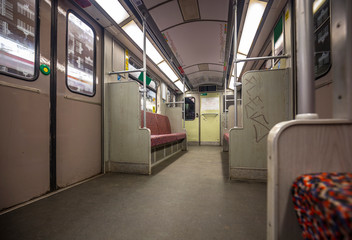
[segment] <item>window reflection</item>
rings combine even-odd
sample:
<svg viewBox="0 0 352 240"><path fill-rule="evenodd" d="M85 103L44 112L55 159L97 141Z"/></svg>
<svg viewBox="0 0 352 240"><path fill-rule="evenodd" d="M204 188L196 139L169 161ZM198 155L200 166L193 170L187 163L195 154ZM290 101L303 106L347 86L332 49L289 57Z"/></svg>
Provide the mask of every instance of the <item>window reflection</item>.
<svg viewBox="0 0 352 240"><path fill-rule="evenodd" d="M67 86L71 91L90 96L94 95L95 91L95 84L94 79L95 71L95 35L91 27L86 24L72 13L68 13L68 18L67 41Z"/></svg>
<svg viewBox="0 0 352 240"><path fill-rule="evenodd" d="M21 0L17 1L9 0L0 0L0 72L2 72L23 77L29 79L33 79L35 74L35 68L36 56L35 52L36 48L36 0L26 0L28 1Z"/></svg>

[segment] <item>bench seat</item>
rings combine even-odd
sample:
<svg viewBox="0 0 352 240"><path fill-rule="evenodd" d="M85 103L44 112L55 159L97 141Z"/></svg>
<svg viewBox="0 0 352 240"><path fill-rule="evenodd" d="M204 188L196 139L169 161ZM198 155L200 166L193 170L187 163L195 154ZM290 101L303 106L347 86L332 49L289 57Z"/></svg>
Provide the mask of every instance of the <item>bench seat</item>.
<svg viewBox="0 0 352 240"><path fill-rule="evenodd" d="M147 112L146 115L146 124L148 129L149 127L151 134L151 147L154 147L174 142L185 139L186 137L186 133L172 133L171 130L170 122L167 116L162 115L149 112ZM141 125L143 128L143 111L141 111Z"/></svg>
<svg viewBox="0 0 352 240"><path fill-rule="evenodd" d="M169 143L178 141L186 138L186 134L184 133L172 133L170 134L165 134L155 135L151 135L151 147L153 147Z"/></svg>

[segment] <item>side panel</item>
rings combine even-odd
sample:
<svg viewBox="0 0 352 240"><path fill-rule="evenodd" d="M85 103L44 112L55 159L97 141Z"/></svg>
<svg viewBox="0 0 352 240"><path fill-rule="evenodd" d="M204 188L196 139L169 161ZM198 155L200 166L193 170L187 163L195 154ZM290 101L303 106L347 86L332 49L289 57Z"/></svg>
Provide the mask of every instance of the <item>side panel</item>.
<svg viewBox="0 0 352 240"><path fill-rule="evenodd" d="M63 187L91 177L101 172L101 106L101 68L102 30L98 25L84 14L81 10L77 8L68 1L59 1L58 28L58 44L58 62L57 85L57 183L58 187ZM95 77L96 87L94 96L87 96L70 91L67 86L66 81L66 75L65 71L67 62L66 54L67 40L67 23L69 14L73 14L81 20L94 31L95 35L95 70ZM75 52L81 48L78 44L76 35L74 39ZM87 45L83 43L82 47L84 52Z"/></svg>
<svg viewBox="0 0 352 240"><path fill-rule="evenodd" d="M243 77L243 128L232 128L230 131L229 157L230 161L230 177L238 179L253 179L266 181L267 177L266 171L267 167L267 162L266 158L267 154L267 136L271 128L277 123L289 119L290 112L288 88L289 90L288 78L289 70L272 70L268 71L255 71L245 73Z"/></svg>
<svg viewBox="0 0 352 240"><path fill-rule="evenodd" d="M49 91L50 75L44 75L39 72L39 77L34 81L26 81L4 75L0 75L0 181L0 210L20 203L41 195L50 190L49 183L49 98ZM49 4L45 1L38 1L40 5L40 10L39 14L41 22L39 34L40 48L40 64L47 64L50 68L50 35L51 9ZM17 8L14 8L14 15Z"/></svg>

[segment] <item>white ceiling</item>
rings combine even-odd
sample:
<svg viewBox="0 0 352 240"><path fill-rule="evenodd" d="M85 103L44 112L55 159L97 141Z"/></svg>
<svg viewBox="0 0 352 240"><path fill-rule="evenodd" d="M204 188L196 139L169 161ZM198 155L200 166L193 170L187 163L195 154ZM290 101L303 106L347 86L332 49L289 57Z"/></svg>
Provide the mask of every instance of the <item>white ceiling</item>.
<svg viewBox="0 0 352 240"><path fill-rule="evenodd" d="M143 0L144 4L148 9L150 14L160 30L166 38L169 45L177 59L183 68L192 85L196 87L201 84L214 83L221 85L222 83L224 59L225 55L226 36L229 0L197 0L198 8L194 9L187 9L187 11L181 11L178 0L169 1L155 0ZM182 12L199 11L200 18L189 21L185 21ZM207 68L207 64L209 70L205 71L199 71ZM205 65L197 66L204 63Z"/></svg>

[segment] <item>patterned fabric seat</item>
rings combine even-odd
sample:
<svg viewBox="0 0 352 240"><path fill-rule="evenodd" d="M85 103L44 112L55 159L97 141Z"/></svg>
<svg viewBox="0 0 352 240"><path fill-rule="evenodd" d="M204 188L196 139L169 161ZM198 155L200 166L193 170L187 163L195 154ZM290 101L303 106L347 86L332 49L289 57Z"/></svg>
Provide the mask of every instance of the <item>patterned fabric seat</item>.
<svg viewBox="0 0 352 240"><path fill-rule="evenodd" d="M186 137L186 133L171 133L171 129L170 122L167 116L156 114L150 112L146 112L146 122L147 128L149 128L151 132L151 147L153 147L173 142L187 138ZM143 111L141 111L141 125L143 128Z"/></svg>
<svg viewBox="0 0 352 240"><path fill-rule="evenodd" d="M352 173L321 173L317 174L309 174L303 175L297 178L292 187L292 198L299 223L303 231L302 235L304 239L352 239Z"/></svg>

